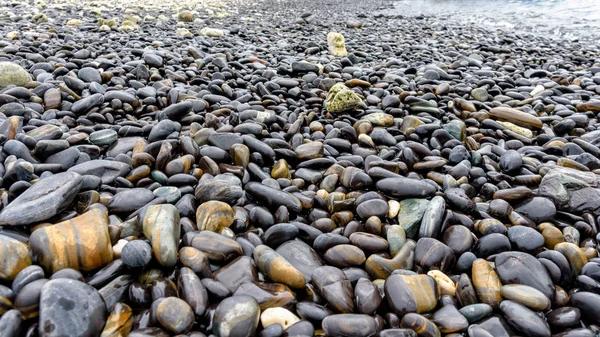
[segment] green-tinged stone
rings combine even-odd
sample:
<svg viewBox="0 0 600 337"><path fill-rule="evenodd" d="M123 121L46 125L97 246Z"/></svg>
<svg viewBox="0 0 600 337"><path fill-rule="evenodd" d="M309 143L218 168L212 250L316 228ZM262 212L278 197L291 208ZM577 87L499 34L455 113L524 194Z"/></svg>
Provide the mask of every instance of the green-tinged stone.
<svg viewBox="0 0 600 337"><path fill-rule="evenodd" d="M160 265L167 267L173 267L177 262L178 245L180 237L180 219L178 210L174 205L168 204L162 204L158 205L152 205L148 206L143 219L143 231L145 236L150 240L154 256Z"/></svg>
<svg viewBox="0 0 600 337"><path fill-rule="evenodd" d="M398 225L402 227L405 231L408 238L416 238L425 211L429 202L428 200L424 199L405 199L400 202L400 210L398 214Z"/></svg>
<svg viewBox="0 0 600 337"><path fill-rule="evenodd" d="M28 83L32 79L27 71L17 64L10 62L0 62L0 88L5 87L12 84L18 86L23 86Z"/></svg>
<svg viewBox="0 0 600 337"><path fill-rule="evenodd" d="M460 120L452 120L446 124L443 125L443 128L453 137L458 140L463 141L465 140L466 134L466 126L464 122Z"/></svg>
<svg viewBox="0 0 600 337"><path fill-rule="evenodd" d="M338 83L333 85L329 91L326 98L326 108L328 112L333 113L340 113L349 110L359 109L362 105L362 100L360 96L347 87L342 83Z"/></svg>

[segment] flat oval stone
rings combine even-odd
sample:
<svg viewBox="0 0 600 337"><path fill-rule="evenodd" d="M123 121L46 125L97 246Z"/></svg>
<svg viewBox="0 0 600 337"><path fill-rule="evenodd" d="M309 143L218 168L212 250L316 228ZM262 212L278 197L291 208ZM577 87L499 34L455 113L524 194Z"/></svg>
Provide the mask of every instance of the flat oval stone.
<svg viewBox="0 0 600 337"><path fill-rule="evenodd" d="M0 225L29 225L49 219L63 210L70 205L81 188L83 183L83 179L78 173L63 172L41 179L30 187L11 202L0 212Z"/></svg>
<svg viewBox="0 0 600 337"><path fill-rule="evenodd" d="M500 291L502 284L495 271L485 259L476 259L472 265L472 273L473 285L480 300L484 303L488 304L494 308L497 308L502 300L502 297Z"/></svg>
<svg viewBox="0 0 600 337"><path fill-rule="evenodd" d="M517 284L508 284L503 286L499 289L504 299L511 300L526 306L532 309L540 311L544 311L549 309L551 304L549 299L542 293L538 290L534 288L525 285Z"/></svg>
<svg viewBox="0 0 600 337"><path fill-rule="evenodd" d="M310 282L313 271L317 268L323 265L321 259L315 250L314 250L308 245L302 241L298 240L291 240L280 245L275 251L284 258L295 268L303 274L306 282Z"/></svg>
<svg viewBox="0 0 600 337"><path fill-rule="evenodd" d="M376 334L378 329L378 325L374 318L368 315L360 314L337 314L326 317L323 321L322 324L323 329L327 336L336 337L361 337L372 336Z"/></svg>
<svg viewBox="0 0 600 337"><path fill-rule="evenodd" d="M369 279L365 278L360 278L355 286L354 292L354 296L357 307L360 313L367 314L373 314L378 308L382 302L382 298L380 293L378 289Z"/></svg>
<svg viewBox="0 0 600 337"><path fill-rule="evenodd" d="M376 185L378 190L389 196L399 198L423 198L432 196L436 191L435 187L421 180L412 179L401 177L403 178L385 178L378 181Z"/></svg>
<svg viewBox="0 0 600 337"><path fill-rule="evenodd" d="M446 304L440 309L435 312L431 318L432 322L436 324L441 333L451 333L463 331L467 329L469 325L468 321L456 308L453 304Z"/></svg>
<svg viewBox="0 0 600 337"><path fill-rule="evenodd" d="M536 224L553 219L556 214L556 207L550 199L542 197L533 197L521 203L515 207L515 211L520 214L528 218L536 223Z"/></svg>
<svg viewBox="0 0 600 337"><path fill-rule="evenodd" d="M219 233L222 228L228 228L233 223L234 213L233 209L226 203L219 201L207 201L199 206L196 211L196 224L201 231L207 230Z"/></svg>
<svg viewBox="0 0 600 337"><path fill-rule="evenodd" d="M557 308L546 315L546 319L551 326L559 328L565 328L572 327L578 324L581 318L581 311L575 307L563 307Z"/></svg>
<svg viewBox="0 0 600 337"><path fill-rule="evenodd" d="M312 277L312 282L316 287L321 295L325 298L333 310L342 313L350 313L354 312L354 306L352 285L347 277L340 269L330 266L323 266L314 270Z"/></svg>
<svg viewBox="0 0 600 337"><path fill-rule="evenodd" d="M3 258L0 261L0 279L2 280L11 281L23 270L32 264L31 258L29 254L28 246L22 242L18 240L5 235L0 235L0 254Z"/></svg>
<svg viewBox="0 0 600 337"><path fill-rule="evenodd" d="M51 337L70 336L74 335L84 337L95 337L99 335L103 329L107 316L106 307L103 300L96 289L84 283L70 279L57 279L48 281L42 288L40 299L39 330L40 336L47 337Z"/></svg>
<svg viewBox="0 0 600 337"><path fill-rule="evenodd" d="M122 213L130 213L138 210L147 204L155 198L154 194L150 190L142 188L133 188L124 190L114 195L108 203L107 207L111 212Z"/></svg>
<svg viewBox="0 0 600 337"><path fill-rule="evenodd" d="M362 203L357 206L356 211L362 219L367 219L372 216L382 217L386 215L389 209L389 205L386 201L379 199L372 199Z"/></svg>
<svg viewBox="0 0 600 337"><path fill-rule="evenodd" d="M291 194L280 190L277 190L266 185L263 185L259 183L252 182L245 185L245 189L249 194L259 202L269 208L275 210L281 206L287 207L290 212L300 213L302 209L302 205L298 199Z"/></svg>
<svg viewBox="0 0 600 337"><path fill-rule="evenodd" d="M555 288L552 281L545 268L536 258L526 253L512 251L498 254L495 261L496 271L503 284L521 284L530 286L540 291L552 301L555 295Z"/></svg>
<svg viewBox="0 0 600 337"><path fill-rule="evenodd" d="M213 275L214 279L220 282L221 286L224 286L231 293L235 293L242 283L254 282L258 282L258 274L256 265L253 259L248 256L242 256L237 258L225 266L216 271ZM208 279L203 279L203 283L210 292L210 289L204 281Z"/></svg>
<svg viewBox="0 0 600 337"><path fill-rule="evenodd" d="M433 310L437 304L437 287L434 279L426 275L406 275L394 274L386 279L384 286L385 296L391 309L397 314L401 316L410 313L424 313Z"/></svg>
<svg viewBox="0 0 600 337"><path fill-rule="evenodd" d="M117 303L113 309L110 313L105 326L102 332L101 337L110 336L129 335L133 326L133 312L131 308L127 304L123 303Z"/></svg>
<svg viewBox="0 0 600 337"><path fill-rule="evenodd" d="M548 323L541 317L529 309L513 301L506 300L501 303L499 307L508 321L517 329L528 336L537 337L551 337L551 332Z"/></svg>
<svg viewBox="0 0 600 337"><path fill-rule="evenodd" d="M241 187L231 182L231 181L215 179L208 180L201 180L197 185L195 191L195 196L198 203L202 203L206 201L215 200L224 202L230 204L234 204L243 195L243 191Z"/></svg>
<svg viewBox="0 0 600 337"><path fill-rule="evenodd" d="M159 303L156 309L156 317L161 326L173 334L178 334L187 333L193 326L195 317L191 307L184 301L176 297L167 297Z"/></svg>
<svg viewBox="0 0 600 337"><path fill-rule="evenodd" d="M455 256L453 250L441 242L435 239L426 237L418 240L415 251L415 262L420 266L426 270L433 269L438 269L444 272L449 271L453 266L455 262Z"/></svg>
<svg viewBox="0 0 600 337"><path fill-rule="evenodd" d="M147 242L140 240L133 240L126 244L123 248L120 256L126 266L133 268L137 268L146 266L152 258L152 248Z"/></svg>
<svg viewBox="0 0 600 337"><path fill-rule="evenodd" d="M272 281L285 284L293 288L304 288L306 281L302 273L291 265L287 260L269 247L264 245L260 245L254 248L253 257L262 273L269 277Z"/></svg>
<svg viewBox="0 0 600 337"><path fill-rule="evenodd" d="M260 308L255 299L249 296L235 296L224 299L214 311L212 333L218 337L250 337L254 335L258 325L260 317Z"/></svg>
<svg viewBox="0 0 600 337"><path fill-rule="evenodd" d="M325 252L324 257L325 261L331 265L341 268L360 266L366 261L365 253L359 248L355 246L351 245L345 245L337 245L329 249Z"/></svg>
<svg viewBox="0 0 600 337"><path fill-rule="evenodd" d="M101 178L103 184L112 184L117 177L124 177L131 169L130 165L118 161L102 160L92 160L74 166L68 169L68 172L74 172L83 175L93 175Z"/></svg>
<svg viewBox="0 0 600 337"><path fill-rule="evenodd" d="M91 271L100 268L113 261L113 252L108 229L108 218L106 213L99 209L93 209L79 216L51 226L39 228L32 233L29 243L33 258L50 274L65 268L71 268L76 270Z"/></svg>
<svg viewBox="0 0 600 337"><path fill-rule="evenodd" d="M443 218L445 213L446 205L444 198L440 196L436 196L430 201L425 209L419 230L418 238L437 238L440 234L440 230Z"/></svg>
<svg viewBox="0 0 600 337"><path fill-rule="evenodd" d="M595 324L600 324L600 294L593 293L589 292L581 291L570 296L570 304L580 310L584 317L588 319Z"/></svg>
<svg viewBox="0 0 600 337"><path fill-rule="evenodd" d="M541 233L530 227L522 226L514 226L508 229L508 236L512 247L518 250L526 252L530 252L540 248L544 245L544 238Z"/></svg>
<svg viewBox="0 0 600 337"><path fill-rule="evenodd" d="M429 201L425 199L405 199L400 202L400 207L398 215L398 225L402 227L405 231L408 238L416 239L418 234L422 219L428 204L429 204Z"/></svg>
<svg viewBox="0 0 600 337"><path fill-rule="evenodd" d="M274 308L268 308L264 310L261 314L260 318L262 326L266 328L267 327L273 324L279 324L285 329L296 323L300 321L300 318L299 318L287 309L280 307L276 307Z"/></svg>
<svg viewBox="0 0 600 337"><path fill-rule="evenodd" d="M400 327L405 328L411 329L418 332L417 336L430 337L440 337L441 335L439 330L435 324L428 319L418 314L412 313L404 315L400 323Z"/></svg>
<svg viewBox="0 0 600 337"><path fill-rule="evenodd" d="M89 138L88 138L91 143L95 145L102 146L109 146L117 140L118 136L117 132L111 129L106 129L104 130L96 131L90 134Z"/></svg>
<svg viewBox="0 0 600 337"><path fill-rule="evenodd" d="M161 204L157 205L150 205L146 210L142 222L143 231L145 236L150 240L153 254L158 263L165 267L172 267L177 263L178 243L179 245L181 227L179 223L180 221L179 213L176 207L170 204Z"/></svg>
<svg viewBox="0 0 600 337"><path fill-rule="evenodd" d="M223 262L228 261L235 257L242 255L243 251L241 245L235 241L224 236L210 231L203 231L193 237L191 244L193 247L205 253L209 259L218 262Z"/></svg>

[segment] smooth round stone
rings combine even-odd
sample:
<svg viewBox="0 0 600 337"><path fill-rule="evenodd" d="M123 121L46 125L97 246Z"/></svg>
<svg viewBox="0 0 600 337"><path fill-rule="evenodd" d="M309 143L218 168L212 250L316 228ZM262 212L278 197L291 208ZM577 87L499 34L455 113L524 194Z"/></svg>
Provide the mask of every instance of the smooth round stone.
<svg viewBox="0 0 600 337"><path fill-rule="evenodd" d="M323 266L314 270L312 277L312 282L320 293L325 299L333 310L340 313L350 313L354 312L353 290L351 282L345 274L338 268L330 266Z"/></svg>
<svg viewBox="0 0 600 337"><path fill-rule="evenodd" d="M578 308L581 312L585 318L589 319L592 323L596 324L600 324L600 294L593 293L589 292L581 291L570 296L570 304L574 307Z"/></svg>
<svg viewBox="0 0 600 337"><path fill-rule="evenodd" d="M410 313L424 313L433 310L437 304L437 287L435 281L432 277L425 275L408 275L392 274L385 282L384 287L385 297L391 309L400 316Z"/></svg>
<svg viewBox="0 0 600 337"><path fill-rule="evenodd" d="M360 278L356 284L354 290L354 296L357 308L360 313L367 314L373 314L378 308L382 301L381 295L378 289L371 281L366 278Z"/></svg>
<svg viewBox="0 0 600 337"><path fill-rule="evenodd" d="M340 181L344 187L353 190L360 190L367 189L372 185L372 180L367 173L360 169L353 167L346 167L342 172L340 179Z"/></svg>
<svg viewBox="0 0 600 337"><path fill-rule="evenodd" d="M235 296L224 299L214 311L212 333L218 337L250 337L254 335L258 325L260 317L260 308L255 299L249 296Z"/></svg>
<svg viewBox="0 0 600 337"><path fill-rule="evenodd" d="M180 221L179 213L176 207L170 204L161 204L157 205L150 205L146 210L142 222L142 226L144 234L151 242L153 256L159 264L165 267L172 267L177 263L178 243L179 245L181 227L179 223Z"/></svg>
<svg viewBox="0 0 600 337"><path fill-rule="evenodd" d="M199 230L204 231L206 230L216 232L220 232L221 229L230 227L229 226L233 223L234 213L233 209L226 203L219 201L207 201L199 206L196 212L196 223Z"/></svg>
<svg viewBox="0 0 600 337"><path fill-rule="evenodd" d="M514 174L518 173L520 169L523 162L522 158L520 153L515 150L509 150L501 155L499 164L503 172L509 174Z"/></svg>
<svg viewBox="0 0 600 337"><path fill-rule="evenodd" d="M177 285L179 295L192 309L195 315L202 316L205 312L208 306L208 294L199 277L190 268L182 267L179 271L179 275Z"/></svg>
<svg viewBox="0 0 600 337"><path fill-rule="evenodd" d="M524 306L510 300L506 300L501 303L499 307L502 312L511 325L528 336L537 337L550 337L551 333L550 328L545 320L534 312Z"/></svg>
<svg viewBox="0 0 600 337"><path fill-rule="evenodd" d="M324 257L325 261L329 264L337 267L342 268L361 266L366 260L364 252L359 248L355 246L351 245L337 245L329 249L325 252Z"/></svg>
<svg viewBox="0 0 600 337"><path fill-rule="evenodd" d="M9 310L0 317L0 335L8 337L17 337L22 335L22 329L24 318L19 310L13 309Z"/></svg>
<svg viewBox="0 0 600 337"><path fill-rule="evenodd" d="M456 286L452 280L452 279L442 272L438 270L430 270L426 275L433 277L436 282L439 296L449 295L454 297L456 293Z"/></svg>
<svg viewBox="0 0 600 337"><path fill-rule="evenodd" d="M304 275L291 264L275 251L269 247L264 245L259 245L254 249L253 256L256 263L261 272L270 278L272 281L285 284L293 288L302 288L305 286L306 282Z"/></svg>
<svg viewBox="0 0 600 337"><path fill-rule="evenodd" d="M406 329L393 328L391 329L380 330L379 335L381 337L416 337L418 336L416 332L415 331L410 329Z"/></svg>
<svg viewBox="0 0 600 337"><path fill-rule="evenodd" d="M179 188L172 186L165 186L157 188L153 192L153 194L157 197L163 197L167 198L165 200L169 203L174 203L178 201L181 197L181 191Z"/></svg>
<svg viewBox="0 0 600 337"><path fill-rule="evenodd" d="M12 283L12 291L17 295L21 289L26 285L36 280L41 279L45 277L43 269L39 266L35 265L31 265L23 269L17 274Z"/></svg>
<svg viewBox="0 0 600 337"><path fill-rule="evenodd" d="M324 264L315 250L301 240L291 240L280 245L275 251L290 263L293 267L301 272L304 276L306 282L310 282L313 271Z"/></svg>
<svg viewBox="0 0 600 337"><path fill-rule="evenodd" d="M39 328L39 336L48 337L71 336L94 337L99 336L106 322L107 315L105 303L96 289L84 283L75 280L67 279L58 279L48 281L42 288L40 299Z"/></svg>
<svg viewBox="0 0 600 337"><path fill-rule="evenodd" d="M389 245L387 241L381 237L374 234L361 232L357 232L351 234L349 238L352 245L357 247L364 251L371 252L377 252L386 251Z"/></svg>
<svg viewBox="0 0 600 337"><path fill-rule="evenodd" d="M562 307L554 310L547 314L546 313L546 318L549 324L554 327L559 328L565 328L572 327L578 324L581 318L581 313L579 309L574 307Z"/></svg>
<svg viewBox="0 0 600 337"><path fill-rule="evenodd" d="M398 198L420 198L429 197L436 193L435 187L422 180L411 179L402 177L396 178L385 178L378 181L376 185L377 189L387 195Z"/></svg>
<svg viewBox="0 0 600 337"><path fill-rule="evenodd" d="M440 196L435 196L429 203L426 208L420 225L418 237L421 238L437 238L440 234L440 230L443 219L445 212L446 206L445 199Z"/></svg>
<svg viewBox="0 0 600 337"><path fill-rule="evenodd" d="M337 315L332 315L325 318L322 323L322 328L327 336L336 337L353 337L372 336L376 334L378 329L378 325L375 319L369 315L359 314L335 314Z"/></svg>
<svg viewBox="0 0 600 337"><path fill-rule="evenodd" d="M31 81L31 77L27 71L17 64L12 62L0 62L0 88L3 88L9 85L23 86Z"/></svg>
<svg viewBox="0 0 600 337"><path fill-rule="evenodd" d="M99 146L109 146L117 140L118 136L117 132L111 129L106 129L104 130L96 131L90 134L88 140L93 144Z"/></svg>
<svg viewBox="0 0 600 337"><path fill-rule="evenodd" d="M93 82L102 83L102 79L98 70L90 67L85 67L80 69L78 73L78 77L83 81L87 83Z"/></svg>
<svg viewBox="0 0 600 337"><path fill-rule="evenodd" d="M24 318L29 319L34 318L38 316L39 305L40 295L43 287L48 281L46 278L33 281L25 285L17 295L14 302L14 307L22 313Z"/></svg>
<svg viewBox="0 0 600 337"><path fill-rule="evenodd" d="M68 169L68 172L73 172L78 173L81 175L90 175L100 177L103 184L112 184L117 177L124 177L131 169L130 165L118 161L106 160L90 160L74 166ZM114 143L118 144L121 139ZM115 156L122 152L118 151Z"/></svg>
<svg viewBox="0 0 600 337"><path fill-rule="evenodd" d="M120 192L114 195L110 200L107 206L110 212L119 213L130 213L136 211L141 208L147 204L155 198L153 192L147 189L139 188L132 188Z"/></svg>
<svg viewBox="0 0 600 337"><path fill-rule="evenodd" d="M517 284L508 284L503 286L499 289L504 299L515 301L532 309L540 311L544 311L549 309L551 304L549 299L542 293L538 290L534 288L525 285Z"/></svg>
<svg viewBox="0 0 600 337"><path fill-rule="evenodd" d="M429 201L425 199L405 199L400 202L400 206L398 214L398 225L402 227L405 231L406 237L415 239L417 236L421 222Z"/></svg>
<svg viewBox="0 0 600 337"><path fill-rule="evenodd" d="M50 219L70 205L81 188L83 183L83 179L80 174L69 172L63 172L43 178L29 188L6 206L0 213L0 225L31 225L38 222Z"/></svg>
<svg viewBox="0 0 600 337"><path fill-rule="evenodd" d="M397 225L391 225L387 230L386 234L386 238L388 242L389 250L391 256L395 256L401 249L407 241L405 230L401 226Z"/></svg>
<svg viewBox="0 0 600 337"><path fill-rule="evenodd" d="M522 226L514 226L508 229L508 237L511 243L511 245L514 249L526 252L531 252L543 247L544 243L544 238L541 233L530 227Z"/></svg>
<svg viewBox="0 0 600 337"><path fill-rule="evenodd" d="M174 334L180 334L188 332L193 326L195 318L194 313L188 304L184 301L176 297L167 297L159 303L156 309L156 317L161 326L166 330Z"/></svg>
<svg viewBox="0 0 600 337"><path fill-rule="evenodd" d="M466 330L468 328L469 324L468 320L459 312L453 304L446 304L440 309L436 311L433 315L431 319L437 326L441 333L452 333Z"/></svg>
<svg viewBox="0 0 600 337"><path fill-rule="evenodd" d="M455 262L455 256L453 250L441 242L435 239L426 237L418 240L415 251L415 262L420 266L426 270L433 269L438 269L444 272L449 271L453 266Z"/></svg>
<svg viewBox="0 0 600 337"><path fill-rule="evenodd" d="M459 309L459 312L471 323L476 322L492 314L493 309L490 305L483 303L476 303L478 304L473 304L465 306Z"/></svg>
<svg viewBox="0 0 600 337"><path fill-rule="evenodd" d="M193 247L205 253L210 260L218 262L225 262L243 254L243 250L241 245L235 241L222 235L209 231L203 231L193 237L191 244Z"/></svg>
<svg viewBox="0 0 600 337"><path fill-rule="evenodd" d="M376 216L381 218L385 216L389 210L389 206L387 202L383 200L379 199L374 199L363 202L357 206L356 211L362 219L367 219L372 216Z"/></svg>
<svg viewBox="0 0 600 337"><path fill-rule="evenodd" d="M0 254L3 258L0 261L0 279L10 281L14 279L23 270L32 264L31 258L29 252L28 246L22 242L18 240L5 235L0 235Z"/></svg>
<svg viewBox="0 0 600 337"><path fill-rule="evenodd" d="M251 257L245 256L241 256L231 262L218 270L213 274L215 280L220 282L229 292L234 293L241 284L248 282L258 282L258 273L255 262ZM203 283L208 290L211 291L210 287L204 281L208 279L203 279ZM221 293L220 289L218 293Z"/></svg>
<svg viewBox="0 0 600 337"><path fill-rule="evenodd" d="M440 332L438 328L435 324L425 317L418 314L412 313L404 315L401 321L400 327L414 330L418 336L429 337L437 337L441 336Z"/></svg>
<svg viewBox="0 0 600 337"><path fill-rule="evenodd" d="M505 252L498 255L495 260L496 271L499 278L503 284L520 284L527 285L536 289L541 292L552 301L555 295L555 287L545 267L534 257L526 253L513 251L511 252Z"/></svg>
<svg viewBox="0 0 600 337"><path fill-rule="evenodd" d="M115 336L122 335L120 336L128 335L131 331L133 324L133 312L131 308L127 304L123 303L117 303L109 315L105 326L102 332L101 336Z"/></svg>
<svg viewBox="0 0 600 337"><path fill-rule="evenodd" d="M524 216L538 224L542 222L552 220L556 214L556 208L553 202L549 199L542 197L533 197L521 203L515 207L515 211L520 214Z"/></svg>
<svg viewBox="0 0 600 337"><path fill-rule="evenodd" d="M283 328L280 324L276 323L270 325L262 330L258 336L261 337L278 337L282 335L283 333Z"/></svg>
<svg viewBox="0 0 600 337"><path fill-rule="evenodd" d="M502 284L495 271L486 260L478 259L472 263L472 275L473 285L481 302L488 304L494 308L497 308L502 300L502 297L500 291Z"/></svg>
<svg viewBox="0 0 600 337"><path fill-rule="evenodd" d="M212 273L210 269L210 263L206 254L199 250L193 247L188 246L182 247L179 251L179 259L182 265L189 268L196 273L204 277L211 277Z"/></svg>
<svg viewBox="0 0 600 337"><path fill-rule="evenodd" d="M113 252L108 227L108 221L107 214L102 210L95 208L79 216L54 225L35 230L30 237L30 247L32 256L49 274L65 268L70 268L87 272L98 269L113 261Z"/></svg>
<svg viewBox="0 0 600 337"><path fill-rule="evenodd" d="M479 239L474 245L473 250L476 255L481 258L486 258L492 255L511 250L510 240L504 235L499 233L492 233L484 236Z"/></svg>
<svg viewBox="0 0 600 337"><path fill-rule="evenodd" d="M467 227L460 225L451 226L445 230L443 235L442 242L448 246L455 254L459 255L470 250L472 246L474 241L473 236L471 232Z"/></svg>
<svg viewBox="0 0 600 337"><path fill-rule="evenodd" d="M146 242L142 240L133 240L126 244L122 249L120 258L122 259L124 264L129 267L134 268L144 267L144 266L148 265L152 258L152 249L150 245Z"/></svg>
<svg viewBox="0 0 600 337"><path fill-rule="evenodd" d="M282 326L284 330L301 320L299 318L287 309L280 307L276 307L274 308L268 308L263 311L260 316L260 320L263 327L266 328L273 324L278 324Z"/></svg>

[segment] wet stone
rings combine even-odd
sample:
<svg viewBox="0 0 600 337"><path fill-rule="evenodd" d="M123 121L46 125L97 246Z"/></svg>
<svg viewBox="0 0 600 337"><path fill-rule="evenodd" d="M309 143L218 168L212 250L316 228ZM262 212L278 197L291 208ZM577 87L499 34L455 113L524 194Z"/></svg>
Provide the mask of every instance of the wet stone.
<svg viewBox="0 0 600 337"><path fill-rule="evenodd" d="M105 304L97 291L92 287L79 281L66 279L49 280L42 288L40 300L40 307L39 330L40 336L62 336L74 334L80 336L98 336L104 327L107 315Z"/></svg>

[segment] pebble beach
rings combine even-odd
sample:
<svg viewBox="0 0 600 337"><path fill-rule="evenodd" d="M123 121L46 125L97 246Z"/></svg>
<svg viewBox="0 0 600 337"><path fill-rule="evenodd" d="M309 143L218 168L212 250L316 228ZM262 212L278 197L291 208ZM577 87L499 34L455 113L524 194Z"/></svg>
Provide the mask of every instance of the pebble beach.
<svg viewBox="0 0 600 337"><path fill-rule="evenodd" d="M600 335L600 185L600 43L594 3L582 0L578 7L561 2L500 1L483 10L477 2L417 0L202 1L62 0L0 1L0 337L256 337L328 336L333 337L592 337Z"/></svg>

